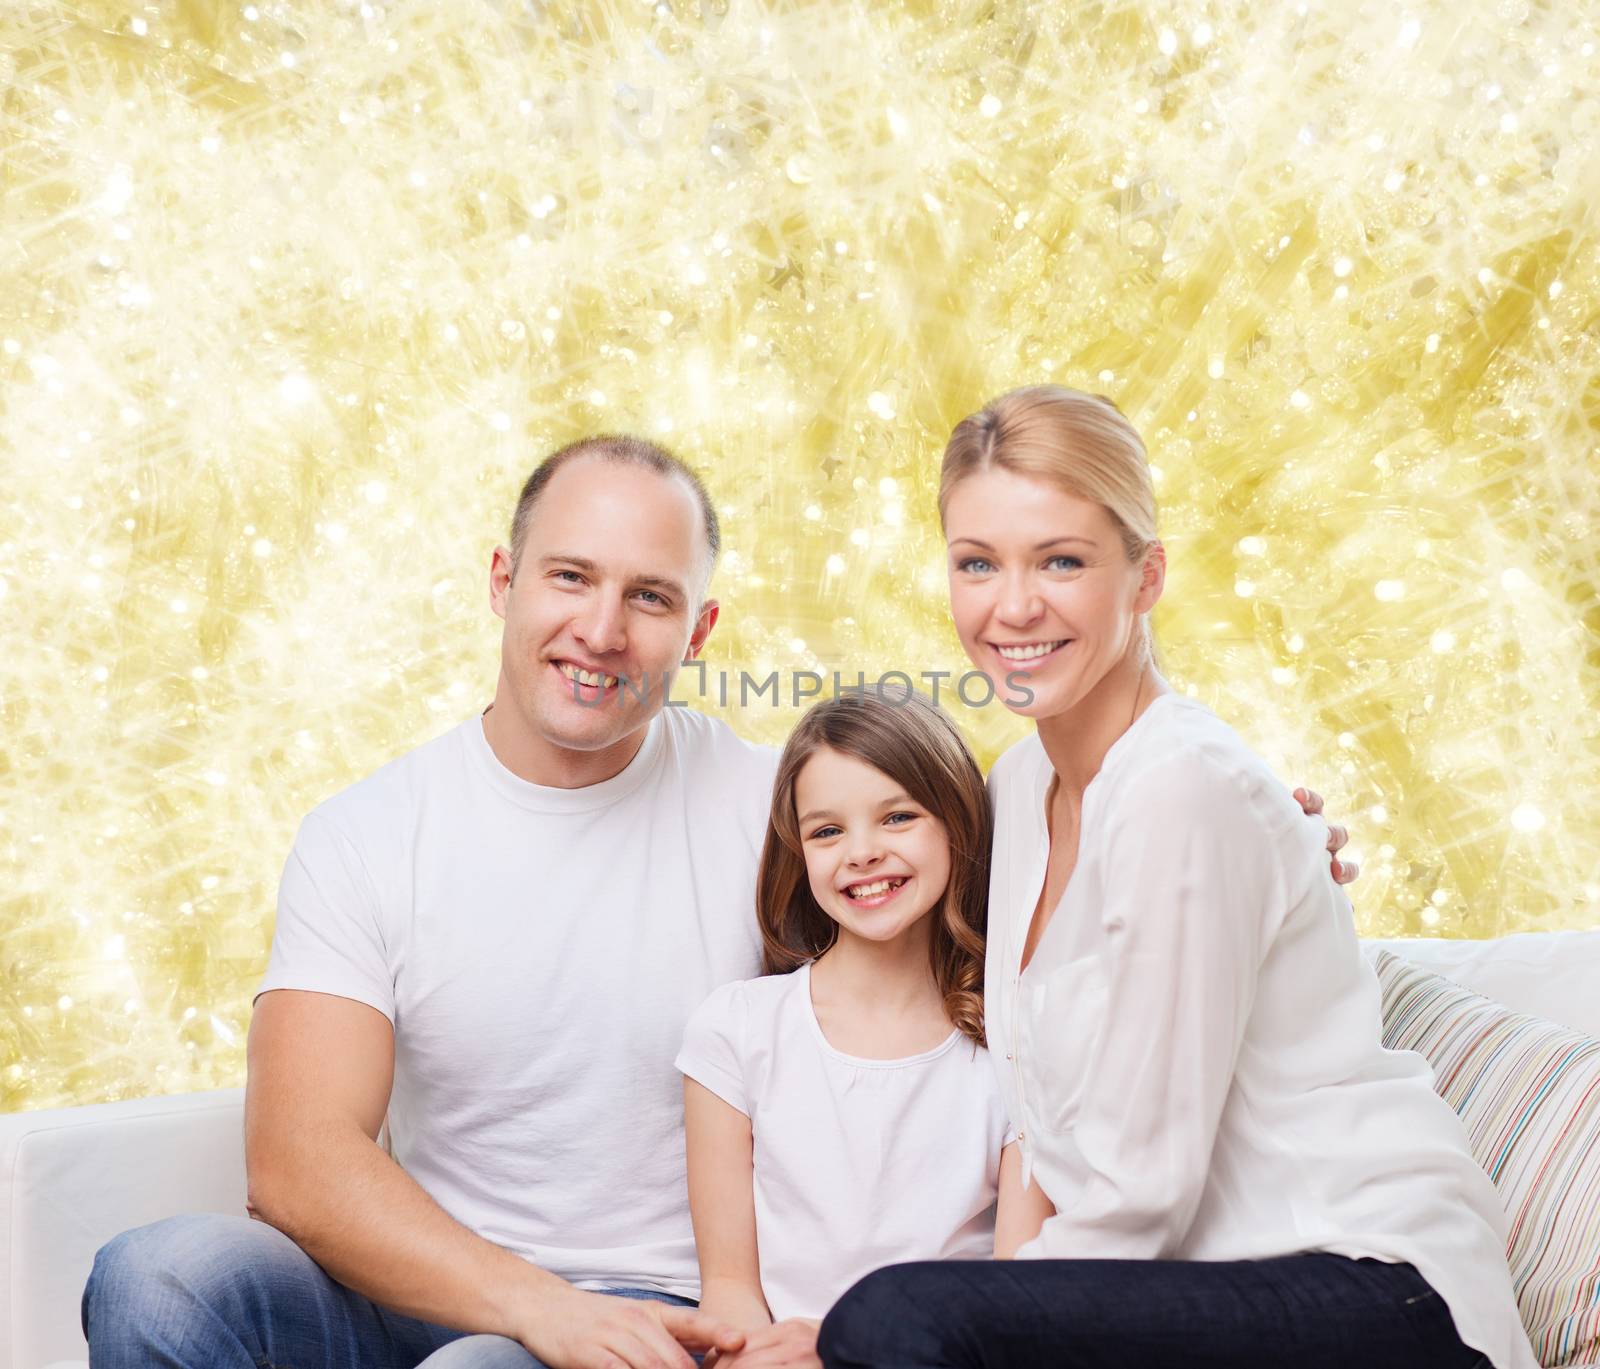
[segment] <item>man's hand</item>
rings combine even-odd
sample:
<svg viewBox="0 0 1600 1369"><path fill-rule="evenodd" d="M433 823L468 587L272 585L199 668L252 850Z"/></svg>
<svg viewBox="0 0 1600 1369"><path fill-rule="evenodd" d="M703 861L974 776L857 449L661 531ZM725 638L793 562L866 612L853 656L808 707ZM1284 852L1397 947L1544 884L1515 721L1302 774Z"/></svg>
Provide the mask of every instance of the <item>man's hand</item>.
<svg viewBox="0 0 1600 1369"><path fill-rule="evenodd" d="M1341 861L1337 854L1348 842L1348 833L1344 826L1329 822L1328 826L1327 849L1330 854L1331 875L1335 882L1342 885L1352 883L1359 876L1359 866L1353 861ZM1293 791L1293 796L1308 816L1317 816L1323 813L1323 800L1316 792L1305 788L1299 788Z"/></svg>
<svg viewBox="0 0 1600 1369"><path fill-rule="evenodd" d="M554 1369L696 1369L688 1350L735 1353L745 1345L745 1333L695 1309L646 1300L628 1299L568 1288L551 1302L541 1304L518 1339L534 1356Z"/></svg>
<svg viewBox="0 0 1600 1369"><path fill-rule="evenodd" d="M821 1321L805 1318L791 1318L751 1333L743 1350L735 1354L718 1354L714 1361L715 1369L823 1369L815 1349ZM713 1360L708 1358L707 1364L712 1366Z"/></svg>

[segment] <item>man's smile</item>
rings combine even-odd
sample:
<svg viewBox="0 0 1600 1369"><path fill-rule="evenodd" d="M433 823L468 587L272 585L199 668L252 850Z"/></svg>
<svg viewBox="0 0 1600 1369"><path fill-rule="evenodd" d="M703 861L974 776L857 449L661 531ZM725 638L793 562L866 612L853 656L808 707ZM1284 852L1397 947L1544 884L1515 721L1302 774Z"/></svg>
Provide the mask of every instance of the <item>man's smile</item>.
<svg viewBox="0 0 1600 1369"><path fill-rule="evenodd" d="M552 662L561 675L576 685L596 689L613 688L618 682L618 676L601 671L588 669L568 660L559 659Z"/></svg>

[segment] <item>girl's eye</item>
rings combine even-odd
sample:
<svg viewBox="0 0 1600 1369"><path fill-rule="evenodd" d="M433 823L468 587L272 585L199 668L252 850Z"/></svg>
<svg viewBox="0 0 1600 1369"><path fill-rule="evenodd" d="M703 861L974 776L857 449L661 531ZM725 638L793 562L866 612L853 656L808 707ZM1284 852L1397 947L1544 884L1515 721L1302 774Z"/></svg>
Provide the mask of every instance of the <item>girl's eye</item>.
<svg viewBox="0 0 1600 1369"><path fill-rule="evenodd" d="M898 826L903 825L907 822L915 820L919 815L911 812L902 811L898 811L887 816L885 822Z"/></svg>
<svg viewBox="0 0 1600 1369"><path fill-rule="evenodd" d="M1064 554L1051 557L1046 564L1052 568L1070 570L1082 568L1084 564L1082 560L1074 556Z"/></svg>
<svg viewBox="0 0 1600 1369"><path fill-rule="evenodd" d="M811 839L815 840L820 839L826 839L838 833L841 830L835 826L830 825L816 830L811 834Z"/></svg>
<svg viewBox="0 0 1600 1369"><path fill-rule="evenodd" d="M982 574L993 568L991 563L982 557L975 557L961 559L957 564L957 569L967 573Z"/></svg>

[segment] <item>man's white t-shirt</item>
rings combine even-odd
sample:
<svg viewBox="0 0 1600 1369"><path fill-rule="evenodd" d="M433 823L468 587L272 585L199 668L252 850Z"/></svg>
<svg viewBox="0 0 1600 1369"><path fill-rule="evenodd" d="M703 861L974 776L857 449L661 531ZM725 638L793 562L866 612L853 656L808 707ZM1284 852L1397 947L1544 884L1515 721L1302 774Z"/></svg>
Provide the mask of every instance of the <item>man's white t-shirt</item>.
<svg viewBox="0 0 1600 1369"><path fill-rule="evenodd" d="M634 760L607 782L571 790L523 782L498 762L476 717L321 804L302 823L283 876L271 959L261 990L310 990L359 1000L385 1014L395 1027L395 1074L388 1118L395 1159L445 1210L472 1231L583 1287L630 1286L695 1297L698 1272L686 1195L681 1086L673 1064L688 1017L715 987L758 972L761 946L753 914L755 875L777 761L773 750L741 742L726 724L671 706L654 719Z"/></svg>
<svg viewBox="0 0 1600 1369"><path fill-rule="evenodd" d="M895 1262L992 1257L1000 1155L1011 1135L996 1076L985 1050L957 1031L929 1052L899 1059L864 1059L841 1053L828 1042L812 1009L809 964L792 973L724 985L691 1017L677 1063L681 1071L751 1119L757 1245L762 1289L773 1318L820 1317L862 1276Z"/></svg>

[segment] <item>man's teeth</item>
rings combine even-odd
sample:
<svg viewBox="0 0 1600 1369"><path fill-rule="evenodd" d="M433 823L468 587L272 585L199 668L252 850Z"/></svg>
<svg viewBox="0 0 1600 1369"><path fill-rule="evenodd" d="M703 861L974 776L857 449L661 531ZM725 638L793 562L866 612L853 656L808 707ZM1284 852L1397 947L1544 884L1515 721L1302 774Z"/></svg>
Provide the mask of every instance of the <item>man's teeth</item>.
<svg viewBox="0 0 1600 1369"><path fill-rule="evenodd" d="M996 646L997 651L1006 659L1020 661L1038 658L1064 645L1065 639L1059 641L1013 646Z"/></svg>
<svg viewBox="0 0 1600 1369"><path fill-rule="evenodd" d="M617 684L617 677L584 670L563 662L558 667L563 675L572 680L583 685L611 687Z"/></svg>
<svg viewBox="0 0 1600 1369"><path fill-rule="evenodd" d="M866 884L849 886L846 891L849 897L858 899L873 897L898 887L905 882L904 878L894 878L881 880Z"/></svg>

